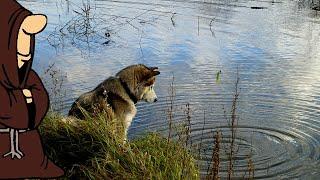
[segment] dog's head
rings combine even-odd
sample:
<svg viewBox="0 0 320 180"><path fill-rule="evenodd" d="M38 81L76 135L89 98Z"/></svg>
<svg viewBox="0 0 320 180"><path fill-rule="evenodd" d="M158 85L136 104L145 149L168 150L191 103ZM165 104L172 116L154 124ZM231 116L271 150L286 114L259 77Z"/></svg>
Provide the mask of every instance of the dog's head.
<svg viewBox="0 0 320 180"><path fill-rule="evenodd" d="M156 102L157 100L157 96L154 90L154 88L156 76L160 74L157 67L148 67L144 65L140 64L138 65L133 65L126 68L117 73L117 77L123 82L125 82L132 93L139 100L143 100L147 102Z"/></svg>

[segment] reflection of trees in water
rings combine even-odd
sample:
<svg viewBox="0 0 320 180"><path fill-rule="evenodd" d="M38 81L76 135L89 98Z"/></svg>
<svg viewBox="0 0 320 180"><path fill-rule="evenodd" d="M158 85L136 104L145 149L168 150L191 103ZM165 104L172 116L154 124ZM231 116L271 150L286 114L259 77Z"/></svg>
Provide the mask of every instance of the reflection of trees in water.
<svg viewBox="0 0 320 180"><path fill-rule="evenodd" d="M203 16L215 17L219 17L222 19L226 20L231 19L235 11L234 9L242 6L238 1L234 1L228 0L222 1L204 0L203 2L197 3L199 4L198 8L200 12Z"/></svg>
<svg viewBox="0 0 320 180"><path fill-rule="evenodd" d="M238 7L242 7L242 6L238 1L232 0L217 1L209 0L204 0L203 2L199 2L198 4L198 8L201 15L201 19L204 19L207 24L209 25L210 30L214 35L214 26L215 22L226 23L233 17L235 12L237 11L233 10Z"/></svg>
<svg viewBox="0 0 320 180"><path fill-rule="evenodd" d="M54 31L47 37L47 39L50 45L56 48L63 48L66 43L69 43L78 48L81 49L84 47L89 49L92 44L102 44L106 42L110 41L107 32L103 35L102 32L103 24L105 24L104 20L96 15L90 1L87 1L87 3L83 3L81 7L75 4L70 5L68 2L68 10L71 6L73 12L75 16L61 26L56 26Z"/></svg>
<svg viewBox="0 0 320 180"><path fill-rule="evenodd" d="M139 13L134 14L126 12L121 14L121 15L116 11L118 15L112 14L112 10L118 9L117 5L107 6L103 4L96 5L96 1L91 1L87 0L82 2L78 1L73 2L69 1L56 3L57 11L59 15L59 19L61 22L60 15L63 19L61 25L57 25L47 38L50 45L56 48L63 48L68 44L80 50L81 52L95 50L102 46L114 46L116 42L127 41L123 37L122 33L138 35L141 43L141 38L145 35L144 30L147 25L155 26L158 19L165 16L168 17L169 22L171 17L172 26L175 26L175 15L181 14L171 11L164 11L160 8L171 9L167 4L141 4L150 6L152 7L134 7ZM234 8L239 6L237 1L209 1L207 0L203 2L185 1L175 1L171 3L178 5L174 8L183 12L185 8L192 9L196 9L200 10L200 14L197 18L201 21L205 20L213 36L215 36L214 27L216 21L221 22L225 22L233 16ZM69 12L65 15L61 14L62 8ZM68 20L64 20L71 16L73 17ZM139 48L142 49L141 44Z"/></svg>
<svg viewBox="0 0 320 180"><path fill-rule="evenodd" d="M45 68L41 75L44 80L45 78L44 84L47 88L48 94L49 92L50 102L50 110L54 112L58 112L61 113L65 110L67 105L65 104L64 100L66 97L66 92L65 81L67 77L66 74L62 73L62 71L55 66L55 63L52 64Z"/></svg>
<svg viewBox="0 0 320 180"><path fill-rule="evenodd" d="M112 45L116 38L122 39L118 32L124 29L124 26L130 26L138 32L142 32L142 26L147 25L152 25L158 19L154 17L143 18L142 16L154 10L153 9L145 10L141 13L133 17L104 14L97 13L97 9L96 5L92 5L90 1L88 1L80 6L74 3L70 4L70 1L67 1L67 8L69 12L71 8L74 15L70 20L66 22L61 25L56 26L54 30L47 38L50 45L56 48L63 48L66 44L70 44L74 47L78 48L82 53L84 49L89 51L97 47L102 46L106 46Z"/></svg>

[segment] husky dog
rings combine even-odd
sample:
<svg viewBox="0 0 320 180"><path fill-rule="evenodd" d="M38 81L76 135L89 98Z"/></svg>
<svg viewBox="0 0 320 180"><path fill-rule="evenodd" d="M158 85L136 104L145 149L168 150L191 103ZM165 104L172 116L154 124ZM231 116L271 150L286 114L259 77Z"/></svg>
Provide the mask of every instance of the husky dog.
<svg viewBox="0 0 320 180"><path fill-rule="evenodd" d="M80 119L85 119L85 112L93 116L99 113L103 113L106 115L106 119L113 119L122 124L124 131L124 139L126 139L128 129L132 121L136 114L136 109L135 104L139 101L143 100L147 102L157 102L157 97L155 91L154 92L155 77L160 74L157 67L148 67L141 64L126 67L117 73L115 77L110 77L97 86L94 90L83 94L74 102L69 112L69 116L73 116Z"/></svg>

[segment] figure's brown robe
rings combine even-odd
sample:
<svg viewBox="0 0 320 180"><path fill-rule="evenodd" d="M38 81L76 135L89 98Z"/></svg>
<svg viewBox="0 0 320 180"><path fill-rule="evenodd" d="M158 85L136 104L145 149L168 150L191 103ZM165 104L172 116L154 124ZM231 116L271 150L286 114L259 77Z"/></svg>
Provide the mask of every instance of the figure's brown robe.
<svg viewBox="0 0 320 180"><path fill-rule="evenodd" d="M63 171L48 159L43 150L39 133L37 128L47 112L49 103L48 95L38 75L31 69L32 59L20 69L18 69L17 60L17 38L20 26L23 20L32 13L24 8L14 0L0 0L0 129L10 128L23 130L30 129L25 132L19 133L19 148L24 155L21 160L16 158L12 159L10 155L5 157L2 156L10 151L10 140L9 133L0 132L0 179L15 178L49 178L58 177L63 175ZM22 91L24 89L28 89L32 92L33 108L29 108ZM34 58L34 35L31 35L31 54Z"/></svg>

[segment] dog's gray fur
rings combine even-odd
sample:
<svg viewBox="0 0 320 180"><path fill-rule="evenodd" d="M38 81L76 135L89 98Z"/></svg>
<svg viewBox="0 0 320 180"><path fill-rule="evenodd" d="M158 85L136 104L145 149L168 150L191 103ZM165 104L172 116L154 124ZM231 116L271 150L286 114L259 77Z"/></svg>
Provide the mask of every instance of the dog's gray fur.
<svg viewBox="0 0 320 180"><path fill-rule="evenodd" d="M86 111L91 117L101 113L106 114L106 119L113 119L122 124L124 129L124 137L127 138L127 131L136 113L136 109L135 104L139 101L144 100L148 102L157 102L157 97L153 89L155 78L160 73L157 67L149 67L139 64L127 67L118 72L115 77L110 77L97 86L94 90L83 94L74 102L69 112L69 116L73 116L80 119L84 119Z"/></svg>

